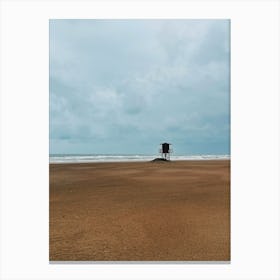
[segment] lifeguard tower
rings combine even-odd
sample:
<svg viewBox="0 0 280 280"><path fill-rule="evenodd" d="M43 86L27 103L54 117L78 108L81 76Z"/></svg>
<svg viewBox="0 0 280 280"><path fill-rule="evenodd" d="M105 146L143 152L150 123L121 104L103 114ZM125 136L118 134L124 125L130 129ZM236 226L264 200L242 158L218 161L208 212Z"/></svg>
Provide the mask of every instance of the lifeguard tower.
<svg viewBox="0 0 280 280"><path fill-rule="evenodd" d="M161 147L159 151L161 154L162 158L164 158L166 160L170 160L170 154L173 152L171 148L170 150L170 146L173 144L167 143L161 143L161 145L160 143Z"/></svg>

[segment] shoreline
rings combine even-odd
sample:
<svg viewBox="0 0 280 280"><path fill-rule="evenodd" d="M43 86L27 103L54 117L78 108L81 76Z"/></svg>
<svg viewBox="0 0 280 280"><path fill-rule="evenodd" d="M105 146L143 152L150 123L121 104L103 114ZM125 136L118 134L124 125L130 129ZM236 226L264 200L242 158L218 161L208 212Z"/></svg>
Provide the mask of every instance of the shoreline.
<svg viewBox="0 0 280 280"><path fill-rule="evenodd" d="M109 161L105 160L107 161L73 161L57 162L53 162L49 161L49 165L54 164L80 164L101 163L147 163L152 162L153 159L148 161L146 160L133 160ZM174 162L192 162L199 161L197 162L210 161L229 161L232 159L230 158L205 158L201 159L177 159L168 161L169 163Z"/></svg>

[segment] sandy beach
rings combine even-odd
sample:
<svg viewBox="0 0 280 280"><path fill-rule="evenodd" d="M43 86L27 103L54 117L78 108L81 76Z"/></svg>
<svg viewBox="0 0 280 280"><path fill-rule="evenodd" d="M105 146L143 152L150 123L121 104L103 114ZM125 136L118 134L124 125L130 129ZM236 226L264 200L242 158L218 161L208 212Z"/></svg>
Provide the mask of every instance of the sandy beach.
<svg viewBox="0 0 280 280"><path fill-rule="evenodd" d="M119 163L50 164L50 214L49 257L50 261L230 261L230 160L204 160L200 161L142 162Z"/></svg>

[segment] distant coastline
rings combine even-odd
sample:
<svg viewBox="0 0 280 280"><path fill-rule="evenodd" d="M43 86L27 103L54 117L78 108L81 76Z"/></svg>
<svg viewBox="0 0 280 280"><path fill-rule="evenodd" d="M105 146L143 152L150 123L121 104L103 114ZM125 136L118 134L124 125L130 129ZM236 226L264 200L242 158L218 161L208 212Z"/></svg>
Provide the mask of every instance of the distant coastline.
<svg viewBox="0 0 280 280"><path fill-rule="evenodd" d="M158 154L150 155L135 154L135 155L129 154L131 155L117 154L119 155L107 154L75 154L77 155L71 154L51 154L49 157L49 163L80 163L103 162L137 162L150 161L159 156ZM177 161L198 160L229 160L231 155L171 155L171 161Z"/></svg>

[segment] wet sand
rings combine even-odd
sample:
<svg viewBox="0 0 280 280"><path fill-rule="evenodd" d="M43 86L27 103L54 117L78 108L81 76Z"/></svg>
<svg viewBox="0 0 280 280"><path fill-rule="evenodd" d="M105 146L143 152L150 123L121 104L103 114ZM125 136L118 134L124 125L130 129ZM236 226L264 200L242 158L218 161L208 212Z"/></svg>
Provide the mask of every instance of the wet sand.
<svg viewBox="0 0 280 280"><path fill-rule="evenodd" d="M211 161L142 162L128 163L95 163L73 164L50 164L50 236L49 257L50 261L230 261L230 160Z"/></svg>

